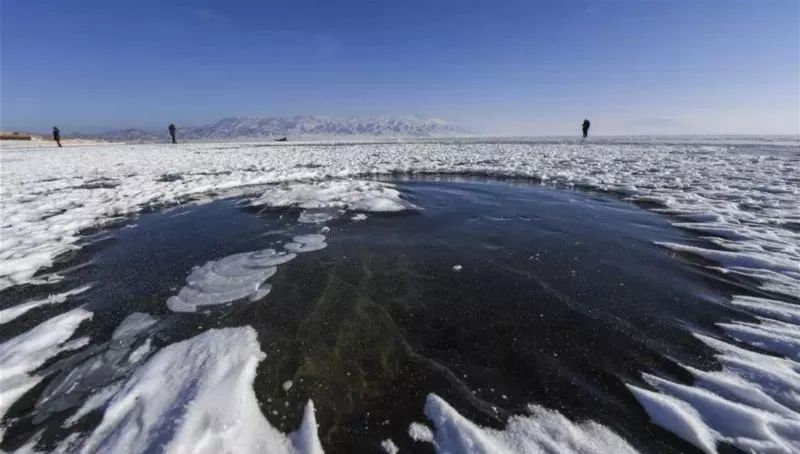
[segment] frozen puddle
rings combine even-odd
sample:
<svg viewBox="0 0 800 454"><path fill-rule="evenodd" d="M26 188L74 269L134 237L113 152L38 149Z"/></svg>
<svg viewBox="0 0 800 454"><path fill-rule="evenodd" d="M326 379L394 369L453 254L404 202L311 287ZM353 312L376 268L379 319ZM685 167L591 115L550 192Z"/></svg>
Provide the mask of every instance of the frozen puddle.
<svg viewBox="0 0 800 454"><path fill-rule="evenodd" d="M676 229L667 219L597 193L547 189L517 182L449 179L382 182L334 180L273 184L228 199L139 216L135 227L112 230L49 272L64 281L8 290L0 321L0 366L16 372L0 379L3 394L2 449L60 450L66 452L129 451L210 452L415 452L432 448L439 452L685 452L696 448L712 453L724 445L757 452L797 452L799 426L798 306L791 296L797 277L784 237L759 236L783 256L743 248L734 254L729 243L754 234L707 224L721 219L694 216L704 233L725 236L701 240L685 214ZM614 190L634 195L641 188L619 186ZM23 271L10 277L15 283L25 280Z"/></svg>

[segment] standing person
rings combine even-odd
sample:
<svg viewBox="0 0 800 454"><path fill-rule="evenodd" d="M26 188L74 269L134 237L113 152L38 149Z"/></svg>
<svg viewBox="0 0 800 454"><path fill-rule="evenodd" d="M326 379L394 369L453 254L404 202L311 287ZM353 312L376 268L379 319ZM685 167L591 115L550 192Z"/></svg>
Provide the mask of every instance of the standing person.
<svg viewBox="0 0 800 454"><path fill-rule="evenodd" d="M589 129L590 127L590 122L588 119L584 119L583 123L582 124L582 130L583 138L587 138Z"/></svg>
<svg viewBox="0 0 800 454"><path fill-rule="evenodd" d="M58 145L58 147L62 147L60 140L60 130L56 127L54 125L52 135L53 133L53 138L56 142Z"/></svg>
<svg viewBox="0 0 800 454"><path fill-rule="evenodd" d="M176 144L176 128L174 124L170 124L168 128L172 141L173 144Z"/></svg>

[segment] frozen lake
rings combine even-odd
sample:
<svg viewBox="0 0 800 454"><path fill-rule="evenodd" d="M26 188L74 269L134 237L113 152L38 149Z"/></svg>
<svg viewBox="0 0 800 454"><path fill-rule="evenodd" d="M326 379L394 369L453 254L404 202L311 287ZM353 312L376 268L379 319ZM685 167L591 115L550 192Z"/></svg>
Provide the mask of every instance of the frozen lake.
<svg viewBox="0 0 800 454"><path fill-rule="evenodd" d="M800 271L798 151L793 143L714 140L701 142L470 142L285 146L193 145L174 149L125 146L66 151L3 151L3 259L0 275L1 448L82 451L132 449L275 452L425 452L434 450L456 452L667 452L745 450L788 453L800 448L800 360L798 286Z"/></svg>
<svg viewBox="0 0 800 454"><path fill-rule="evenodd" d="M746 280L718 277L653 242L705 245L703 241L674 227L663 218L601 194L550 188L519 181L434 177L396 182L399 190L417 209L394 214L368 214L364 220L332 210L319 211L335 218L322 223L298 223L302 210L247 207L247 196L153 212L117 227L92 234L82 251L63 263L65 279L51 293L92 282L92 287L69 302L70 307L82 303L95 317L82 331L96 342L109 339L122 321L133 313L146 313L158 320L128 347L131 351L147 342L151 350L190 338L212 328L252 326L268 359L260 364L253 386L261 409L273 426L287 433L299 425L306 400L314 400L322 444L328 452L374 451L383 439L392 439L401 450L417 451L431 449L407 436L409 424L421 419L426 394L434 392L476 423L501 429L510 415L526 413L529 402L555 409L572 419L598 421L644 452L682 452L687 446L652 426L624 383L641 383L640 372L687 378L671 361L701 368L716 367L712 354L701 342L684 334L685 328L715 332L714 322L737 314L720 303L745 287L756 291ZM303 254L282 266L269 279L270 293L253 301L241 298L191 314L173 313L165 302L181 288L192 266L241 253L282 247L296 236L324 231L327 248ZM43 427L42 447L69 433L60 427L88 397L130 373L117 363L103 364L116 372L87 378L77 387L70 386L74 364L68 359L58 379L65 380L56 410L33 400L17 405L8 416L22 418L5 433L7 446L20 445ZM29 312L3 333L4 339L26 331L65 310L57 304ZM86 364L86 351L102 359L108 351L75 350L76 361ZM38 287L15 295L23 300L46 297ZM88 428L99 423L98 411L80 421Z"/></svg>

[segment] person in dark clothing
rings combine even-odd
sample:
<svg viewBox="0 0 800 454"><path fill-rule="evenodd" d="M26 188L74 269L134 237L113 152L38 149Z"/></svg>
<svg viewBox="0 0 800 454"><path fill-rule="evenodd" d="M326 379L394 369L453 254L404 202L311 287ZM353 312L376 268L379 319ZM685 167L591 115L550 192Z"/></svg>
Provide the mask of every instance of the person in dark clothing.
<svg viewBox="0 0 800 454"><path fill-rule="evenodd" d="M176 144L176 128L174 124L170 124L168 128L172 141L173 144Z"/></svg>
<svg viewBox="0 0 800 454"><path fill-rule="evenodd" d="M60 140L60 130L56 127L54 125L52 135L53 133L53 138L56 142L58 145L58 147L62 147Z"/></svg>
<svg viewBox="0 0 800 454"><path fill-rule="evenodd" d="M583 138L587 138L589 129L590 127L590 121L587 119L585 119L582 124L582 130Z"/></svg>

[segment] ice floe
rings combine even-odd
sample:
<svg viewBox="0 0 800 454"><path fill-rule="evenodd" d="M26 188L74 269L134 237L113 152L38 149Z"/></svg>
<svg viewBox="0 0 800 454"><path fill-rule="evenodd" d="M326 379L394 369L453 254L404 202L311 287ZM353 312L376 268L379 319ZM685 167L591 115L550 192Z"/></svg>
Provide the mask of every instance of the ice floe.
<svg viewBox="0 0 800 454"><path fill-rule="evenodd" d="M273 249L268 249L231 255L215 261L208 262L202 266L195 268L186 279L187 285L182 288L177 295L169 298L166 303L173 312L195 312L198 307L218 305L246 298L256 300L266 295L270 290L270 286L265 281L276 272L278 265L288 262L296 257L292 250L287 248L291 252L277 252Z"/></svg>
<svg viewBox="0 0 800 454"><path fill-rule="evenodd" d="M288 251L296 253L300 253L311 252L323 249L327 247L326 238L324 235L318 234L308 234L306 235L300 235L293 237L292 242L285 244L284 248Z"/></svg>
<svg viewBox="0 0 800 454"><path fill-rule="evenodd" d="M471 453L484 454L524 453L528 454L545 453L633 453L638 452L618 435L606 427L592 421L576 424L557 412L533 405L529 405L530 415L511 416L504 430L499 430L481 427L461 415L451 406L435 394L430 394L427 398L424 412L433 423L435 431L431 432L426 426L416 423L409 428L409 435L416 440L432 442L439 453Z"/></svg>
<svg viewBox="0 0 800 454"><path fill-rule="evenodd" d="M30 330L0 344L0 403L0 420L18 399L42 380L42 377L33 372L46 362L63 351L78 348L84 345L86 340L75 342L67 342L81 323L92 318L92 313L82 308L78 308L52 318L42 323ZM2 440L3 429L0 425L0 440Z"/></svg>
<svg viewBox="0 0 800 454"><path fill-rule="evenodd" d="M265 356L260 349L255 330L249 327L210 330L192 338L166 347L128 377L120 387L102 391L103 395L111 394L101 422L76 448L77 452L125 452L206 453L229 452L254 453L258 452L319 454L323 452L318 436L313 404L307 404L300 426L296 432L286 435L274 428L261 413L253 388L257 365ZM79 444L72 440L72 446Z"/></svg>

